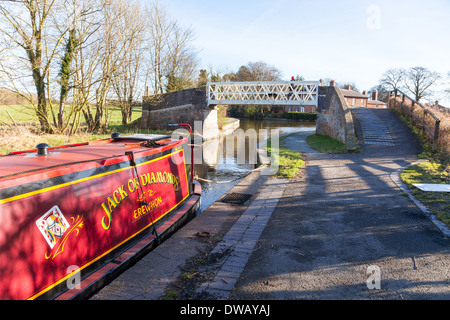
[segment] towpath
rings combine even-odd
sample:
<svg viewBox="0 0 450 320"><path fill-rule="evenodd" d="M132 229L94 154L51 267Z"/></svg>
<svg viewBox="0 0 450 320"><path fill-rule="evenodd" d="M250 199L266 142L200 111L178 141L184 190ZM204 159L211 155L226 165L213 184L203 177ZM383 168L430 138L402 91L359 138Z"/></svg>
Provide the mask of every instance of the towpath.
<svg viewBox="0 0 450 320"><path fill-rule="evenodd" d="M418 144L408 130L390 110L357 109L357 132L363 148L361 153L333 155L320 153L309 148L305 141L306 136L314 132L303 132L291 136L284 141L289 148L303 152L307 158L307 166L303 173L290 181L262 176L257 170L230 191L255 195L244 205L231 205L218 201L96 295L92 299L159 299L167 294L169 288L176 289L181 299L272 299L276 300L299 299L450 299L450 240L402 191L395 182L398 170L417 160Z"/></svg>
<svg viewBox="0 0 450 320"><path fill-rule="evenodd" d="M398 187L393 180L396 171L417 160L418 144L405 127L390 110L355 109L359 139L364 144L361 154L349 154L335 155L307 153L308 163L305 173L287 184L285 190L244 270L230 295L231 299L450 299L450 241ZM288 138L286 143L290 148L304 151L303 134Z"/></svg>

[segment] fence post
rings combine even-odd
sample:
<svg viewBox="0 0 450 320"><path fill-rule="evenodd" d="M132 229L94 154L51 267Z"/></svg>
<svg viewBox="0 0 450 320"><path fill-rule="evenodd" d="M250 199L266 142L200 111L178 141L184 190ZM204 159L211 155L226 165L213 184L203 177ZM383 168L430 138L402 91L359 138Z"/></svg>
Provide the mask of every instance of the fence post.
<svg viewBox="0 0 450 320"><path fill-rule="evenodd" d="M423 112L423 124L421 130L422 134L426 134L425 133L426 117L428 113L427 109L426 111L425 109Z"/></svg>
<svg viewBox="0 0 450 320"><path fill-rule="evenodd" d="M405 96L406 95L402 94L402 99L401 106L402 114L405 115L405 105L404 107L405 101Z"/></svg>
<svg viewBox="0 0 450 320"><path fill-rule="evenodd" d="M440 127L440 120L436 120L435 125L435 130L433 138L433 151L436 151L438 146L439 133Z"/></svg>

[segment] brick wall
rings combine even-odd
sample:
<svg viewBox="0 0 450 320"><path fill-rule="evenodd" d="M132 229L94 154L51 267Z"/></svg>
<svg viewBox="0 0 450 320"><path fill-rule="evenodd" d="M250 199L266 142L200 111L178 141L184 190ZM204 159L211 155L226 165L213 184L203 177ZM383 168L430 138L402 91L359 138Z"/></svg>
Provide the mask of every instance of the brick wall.
<svg viewBox="0 0 450 320"><path fill-rule="evenodd" d="M349 106L362 107L367 107L367 103L368 99L356 98L346 98L347 102L347 103Z"/></svg>

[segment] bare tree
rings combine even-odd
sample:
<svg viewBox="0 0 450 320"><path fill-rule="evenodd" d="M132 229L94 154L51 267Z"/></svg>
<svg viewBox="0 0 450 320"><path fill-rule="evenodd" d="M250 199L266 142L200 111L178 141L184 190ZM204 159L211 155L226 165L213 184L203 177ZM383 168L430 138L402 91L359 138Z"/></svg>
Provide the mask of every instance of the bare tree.
<svg viewBox="0 0 450 320"><path fill-rule="evenodd" d="M123 49L119 58L119 64L113 75L113 87L118 100L122 115L122 124L128 124L131 120L132 110L132 106L138 91L139 80L142 75L141 70L145 61L145 44L149 39L146 38L146 31L149 26L147 22L147 11L137 4L130 3L119 0L113 0L116 4L115 8L121 12L120 20L115 21L116 31L119 38L119 44Z"/></svg>
<svg viewBox="0 0 450 320"><path fill-rule="evenodd" d="M450 96L450 72L447 73L447 78L444 85L444 93L448 96Z"/></svg>
<svg viewBox="0 0 450 320"><path fill-rule="evenodd" d="M269 65L264 62L261 61L257 62L250 62L245 66L241 66L238 71L235 75L231 77L231 81L279 81L282 74L280 70L273 66Z"/></svg>
<svg viewBox="0 0 450 320"><path fill-rule="evenodd" d="M164 90L164 77L166 73L168 48L168 41L172 28L172 24L165 10L156 2L150 7L150 26L149 30L151 39L151 46L149 49L150 52L149 75L154 94L161 94Z"/></svg>
<svg viewBox="0 0 450 320"><path fill-rule="evenodd" d="M166 88L167 92L184 89L195 85L198 66L198 61L195 50L192 45L194 38L194 34L193 29L181 27L178 23L174 22L172 27L172 31L169 38L168 49L168 56L169 62L167 66L167 72L166 77L167 81Z"/></svg>
<svg viewBox="0 0 450 320"><path fill-rule="evenodd" d="M436 72L433 72L423 67L418 66L408 69L405 74L404 84L407 90L413 94L416 101L419 101L430 94L430 89L436 82L440 78L440 74Z"/></svg>
<svg viewBox="0 0 450 320"><path fill-rule="evenodd" d="M360 92L360 90L356 85L354 82L350 81L345 81L341 82L336 82L336 84L340 89L344 89L349 86L351 89L351 90L355 91Z"/></svg>
<svg viewBox="0 0 450 320"><path fill-rule="evenodd" d="M74 58L73 65L71 93L72 104L71 109L71 114L73 118L69 133L71 134L77 131L80 125L82 113L89 131L101 129L104 112L103 108L104 104L98 102L104 101L98 96L105 95L105 90L103 89L108 78L108 63L111 59L107 49L112 46L106 42L108 41L107 32L104 2L101 0L96 1L91 1L87 4L83 1L80 5L79 10L92 13L79 18L75 23L78 34L79 45ZM96 112L92 111L93 106Z"/></svg>
<svg viewBox="0 0 450 320"><path fill-rule="evenodd" d="M274 66L269 65L264 62L260 61L258 62L249 62L247 67L252 75L256 81L277 81L281 80L282 72Z"/></svg>
<svg viewBox="0 0 450 320"><path fill-rule="evenodd" d="M47 93L50 69L55 58L56 59L59 48L68 30L68 26L55 26L54 13L55 7L64 8L62 1L52 0L28 0L26 1L5 3L0 6L0 16L1 22L0 31L6 38L11 45L10 66L2 65L2 71L7 73L7 76L16 90L20 92L22 86L17 83L17 78L11 71L18 66L27 68L25 73L32 78L32 82L35 88L35 92L37 97L37 105L33 105L42 129L47 132L54 131L48 118L48 107L47 103L48 99ZM19 78L23 78L24 74L19 72ZM27 86L23 81L23 86Z"/></svg>
<svg viewBox="0 0 450 320"><path fill-rule="evenodd" d="M148 75L154 94L160 94L166 91L171 91L188 87L195 84L198 71L198 61L195 50L192 44L194 37L194 33L192 29L183 27L175 20L171 19L164 8L155 1L150 8L150 28L149 28L151 43L149 50L150 61L149 66Z"/></svg>
<svg viewBox="0 0 450 320"><path fill-rule="evenodd" d="M74 88L74 93L75 99L79 105L77 109L82 111L88 130L93 131L97 131L105 128L108 124L109 103L112 99L114 95L114 83L119 77L121 68L126 66L122 65L123 60L130 48L130 44L124 31L126 28L122 24L128 11L126 10L127 4L122 1L98 0L96 14L89 20L84 19L80 25L84 35L83 44L78 51L76 66L76 85Z"/></svg>
<svg viewBox="0 0 450 320"><path fill-rule="evenodd" d="M376 86L372 87L369 91L369 96L371 96L375 90L376 92L377 90L378 101L388 102L390 95L390 91L386 90L386 87L380 84L379 84Z"/></svg>
<svg viewBox="0 0 450 320"><path fill-rule="evenodd" d="M122 111L122 123L130 123L132 106L143 80L151 82L155 94L161 93L165 90L179 89L195 85L198 72L198 60L193 45L194 34L192 28L185 28L169 17L163 8L155 1L148 10L141 3L127 0L25 0L0 4L0 52L4 59L0 60L0 79L22 96L27 98L33 106L42 129L47 132L67 132L71 134L78 131L83 117L89 131L97 131L107 126L111 101L117 101ZM144 65L148 66L147 73L143 75Z"/></svg>
<svg viewBox="0 0 450 320"><path fill-rule="evenodd" d="M383 74L379 84L387 90L393 91L401 88L403 82L405 77L405 70L396 68L386 70Z"/></svg>

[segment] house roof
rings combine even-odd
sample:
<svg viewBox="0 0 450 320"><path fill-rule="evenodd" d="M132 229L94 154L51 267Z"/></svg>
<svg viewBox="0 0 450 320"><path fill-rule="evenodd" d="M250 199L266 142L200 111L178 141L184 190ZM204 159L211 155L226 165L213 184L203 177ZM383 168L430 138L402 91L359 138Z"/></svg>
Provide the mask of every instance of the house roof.
<svg viewBox="0 0 450 320"><path fill-rule="evenodd" d="M378 100L370 100L369 98L368 103L369 104L375 104L380 105L378 104L386 105L386 103Z"/></svg>
<svg viewBox="0 0 450 320"><path fill-rule="evenodd" d="M363 94L353 90L340 89L343 95L347 98L347 97L352 98L364 98L368 99L368 97L364 95Z"/></svg>

